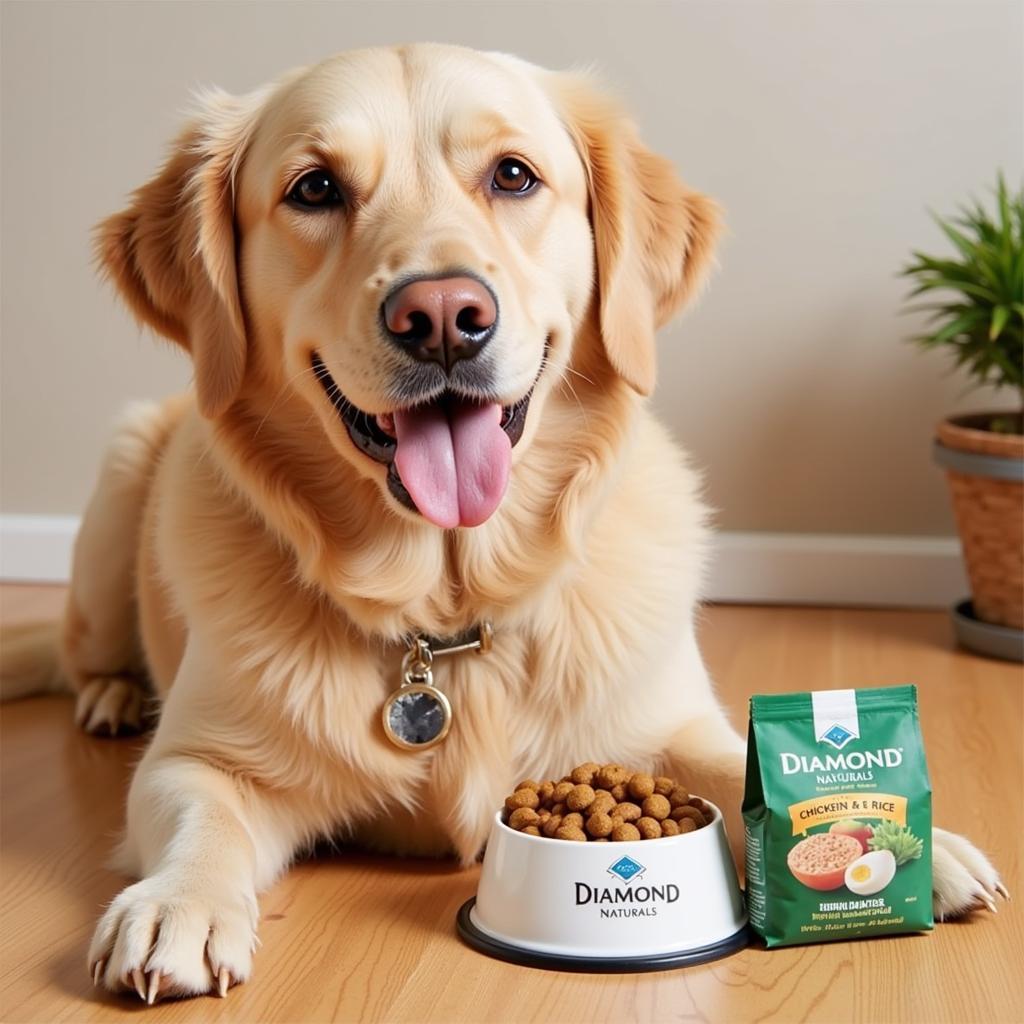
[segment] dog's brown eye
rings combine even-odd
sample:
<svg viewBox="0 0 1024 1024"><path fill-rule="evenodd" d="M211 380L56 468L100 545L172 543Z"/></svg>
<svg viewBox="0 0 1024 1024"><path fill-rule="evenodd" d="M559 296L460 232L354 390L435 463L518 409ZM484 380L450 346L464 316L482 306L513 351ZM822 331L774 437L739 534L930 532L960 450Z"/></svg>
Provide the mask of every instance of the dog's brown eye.
<svg viewBox="0 0 1024 1024"><path fill-rule="evenodd" d="M538 178L527 164L520 159L510 157L502 160L497 166L494 173L492 184L492 188L498 191L513 193L524 193L530 191L538 182Z"/></svg>
<svg viewBox="0 0 1024 1024"><path fill-rule="evenodd" d="M333 177L321 168L307 173L297 181L288 195L288 199L298 205L309 208L320 208L336 206L342 202L341 190Z"/></svg>

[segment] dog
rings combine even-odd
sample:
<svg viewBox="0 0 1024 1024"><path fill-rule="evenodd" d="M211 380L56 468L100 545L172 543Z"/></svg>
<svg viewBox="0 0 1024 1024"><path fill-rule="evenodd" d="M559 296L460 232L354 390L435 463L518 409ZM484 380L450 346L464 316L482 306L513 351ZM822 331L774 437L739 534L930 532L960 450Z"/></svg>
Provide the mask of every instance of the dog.
<svg viewBox="0 0 1024 1024"><path fill-rule="evenodd" d="M159 173L97 230L98 261L137 318L189 351L195 370L193 393L129 410L114 436L77 541L64 624L31 629L4 645L9 696L70 684L77 694L77 720L91 733L139 726L147 680L161 700L159 723L131 784L119 867L138 880L114 899L100 921L88 957L95 983L145 998L220 992L251 976L258 896L317 836L344 836L378 851L477 859L495 810L518 777L556 778L580 760L613 761L672 774L725 809L733 844L738 844L746 746L727 721L699 654L693 627L709 535L698 475L643 401L655 384L655 330L699 293L711 268L720 218L715 202L682 184L667 161L646 149L624 111L581 76L550 72L509 56L431 44L343 53L243 97L208 92ZM431 676L454 710L450 734L431 747L412 751L390 741L381 709L400 685L411 636L454 638L492 624L492 652L437 660ZM966 839L935 831L935 903L940 916L962 913L1005 892L994 868Z"/></svg>

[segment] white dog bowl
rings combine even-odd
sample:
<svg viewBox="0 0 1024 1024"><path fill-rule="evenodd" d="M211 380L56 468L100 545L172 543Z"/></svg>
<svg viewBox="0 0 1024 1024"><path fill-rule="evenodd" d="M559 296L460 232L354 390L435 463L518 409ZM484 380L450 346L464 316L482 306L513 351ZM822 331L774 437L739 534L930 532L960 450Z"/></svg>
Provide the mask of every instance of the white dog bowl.
<svg viewBox="0 0 1024 1024"><path fill-rule="evenodd" d="M497 813L488 842L477 895L459 909L458 932L468 944L489 955L525 965L598 972L654 970L714 960L745 946L748 938L745 910L719 809L714 808L714 821L694 832L654 840L604 843L564 841L526 835L507 827Z"/></svg>

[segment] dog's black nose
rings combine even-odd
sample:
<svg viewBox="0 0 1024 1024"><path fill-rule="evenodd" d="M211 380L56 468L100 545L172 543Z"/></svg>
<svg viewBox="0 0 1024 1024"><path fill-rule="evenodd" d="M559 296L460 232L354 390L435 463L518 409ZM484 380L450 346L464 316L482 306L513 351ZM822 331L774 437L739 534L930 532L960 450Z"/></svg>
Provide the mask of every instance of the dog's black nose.
<svg viewBox="0 0 1024 1024"><path fill-rule="evenodd" d="M437 278L416 278L395 289L383 303L382 316L385 329L391 341L418 360L439 362L449 373L458 360L475 356L495 333L498 319L497 301L488 287L470 276Z"/></svg>

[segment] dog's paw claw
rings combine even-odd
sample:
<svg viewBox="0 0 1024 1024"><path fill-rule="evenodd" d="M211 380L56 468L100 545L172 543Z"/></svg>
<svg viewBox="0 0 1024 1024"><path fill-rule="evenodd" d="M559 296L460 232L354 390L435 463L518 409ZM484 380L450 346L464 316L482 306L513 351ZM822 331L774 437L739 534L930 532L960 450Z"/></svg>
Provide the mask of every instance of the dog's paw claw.
<svg viewBox="0 0 1024 1024"><path fill-rule="evenodd" d="M138 995L144 1002L147 1000L145 975L141 969L137 968L132 970L131 975L135 990Z"/></svg>
<svg viewBox="0 0 1024 1024"><path fill-rule="evenodd" d="M226 998L231 981L230 973L227 969L222 967L219 972L218 977L218 993L220 998Z"/></svg>
<svg viewBox="0 0 1024 1024"><path fill-rule="evenodd" d="M148 1005L153 1005L158 997L160 992L161 974L159 970L153 970L149 978L148 988L145 995L145 1000Z"/></svg>

